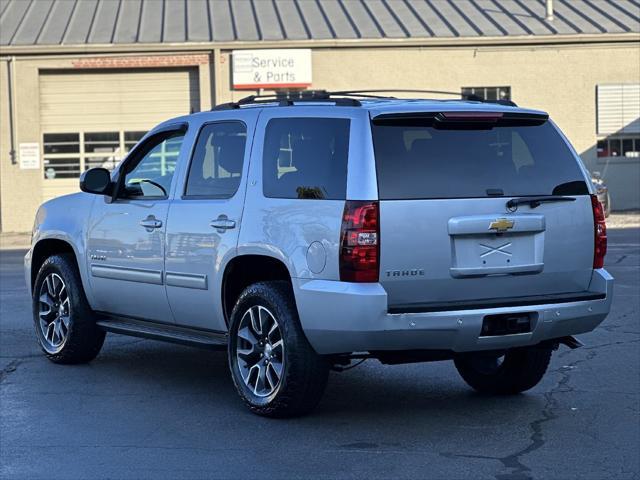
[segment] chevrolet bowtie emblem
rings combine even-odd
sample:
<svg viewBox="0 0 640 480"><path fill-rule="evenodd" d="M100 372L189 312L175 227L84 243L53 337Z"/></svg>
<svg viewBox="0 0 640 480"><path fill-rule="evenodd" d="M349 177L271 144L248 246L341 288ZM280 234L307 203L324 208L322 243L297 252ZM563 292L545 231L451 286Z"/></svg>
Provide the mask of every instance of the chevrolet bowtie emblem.
<svg viewBox="0 0 640 480"><path fill-rule="evenodd" d="M494 230L497 232L504 232L514 227L514 221L510 220L506 218L498 218L490 223L489 228L490 230Z"/></svg>

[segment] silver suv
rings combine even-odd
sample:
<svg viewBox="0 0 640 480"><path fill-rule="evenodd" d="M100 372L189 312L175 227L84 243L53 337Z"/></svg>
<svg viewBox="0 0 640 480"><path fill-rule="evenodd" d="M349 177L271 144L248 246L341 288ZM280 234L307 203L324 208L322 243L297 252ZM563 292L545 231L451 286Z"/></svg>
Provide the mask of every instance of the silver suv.
<svg viewBox="0 0 640 480"><path fill-rule="evenodd" d="M386 364L452 359L464 380L478 392L514 395L538 384L559 344L575 348L581 344L571 336L593 330L610 311L613 279L602 267L607 244L604 216L588 174L571 145L545 113L503 102L375 99L360 93L330 94L322 91L284 97L251 97L204 112L169 120L148 133L112 173L97 167L82 174L79 193L55 199L40 206L34 226L32 246L25 259L26 280L32 292L33 314L38 340L48 358L57 363L90 362L101 350L105 331L227 350L231 376L240 396L253 412L267 416L294 416L310 411L319 401L331 369L340 371L356 360L374 358Z"/></svg>

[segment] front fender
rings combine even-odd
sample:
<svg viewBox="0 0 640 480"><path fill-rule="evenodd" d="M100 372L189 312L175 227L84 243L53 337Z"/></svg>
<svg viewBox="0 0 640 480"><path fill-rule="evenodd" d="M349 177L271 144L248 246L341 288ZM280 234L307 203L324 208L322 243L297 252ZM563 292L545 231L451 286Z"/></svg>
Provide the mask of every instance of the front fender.
<svg viewBox="0 0 640 480"><path fill-rule="evenodd" d="M93 295L88 278L86 255L86 228L96 196L83 193L78 193L56 198L41 205L37 212L32 234L31 248L25 257L25 276L30 293L33 280L31 269L31 265L34 258L34 253L42 243L51 240L63 241L71 247L75 255L83 286L89 303L93 305Z"/></svg>

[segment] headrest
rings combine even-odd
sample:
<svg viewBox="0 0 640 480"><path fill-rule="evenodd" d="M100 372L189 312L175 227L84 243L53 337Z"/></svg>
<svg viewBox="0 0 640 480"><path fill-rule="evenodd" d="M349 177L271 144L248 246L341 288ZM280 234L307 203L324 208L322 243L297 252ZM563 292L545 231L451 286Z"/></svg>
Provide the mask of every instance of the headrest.
<svg viewBox="0 0 640 480"><path fill-rule="evenodd" d="M313 172L322 172L328 168L331 157L331 147L328 142L317 139L301 139L299 138L292 142L293 158L294 164L298 170L304 169L309 175Z"/></svg>
<svg viewBox="0 0 640 480"><path fill-rule="evenodd" d="M228 172L232 174L240 174L242 169L246 139L244 136L225 136L221 137L212 137L211 143L217 147L218 147L217 154L218 158L216 163Z"/></svg>

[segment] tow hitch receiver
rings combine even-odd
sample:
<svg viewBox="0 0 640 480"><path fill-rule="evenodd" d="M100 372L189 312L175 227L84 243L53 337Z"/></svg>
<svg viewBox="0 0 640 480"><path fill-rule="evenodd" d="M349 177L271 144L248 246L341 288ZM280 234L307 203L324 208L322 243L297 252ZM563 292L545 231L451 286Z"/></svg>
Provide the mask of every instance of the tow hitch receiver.
<svg viewBox="0 0 640 480"><path fill-rule="evenodd" d="M488 315L484 317L481 333L483 337L525 333L531 332L531 313L512 313L508 314Z"/></svg>

